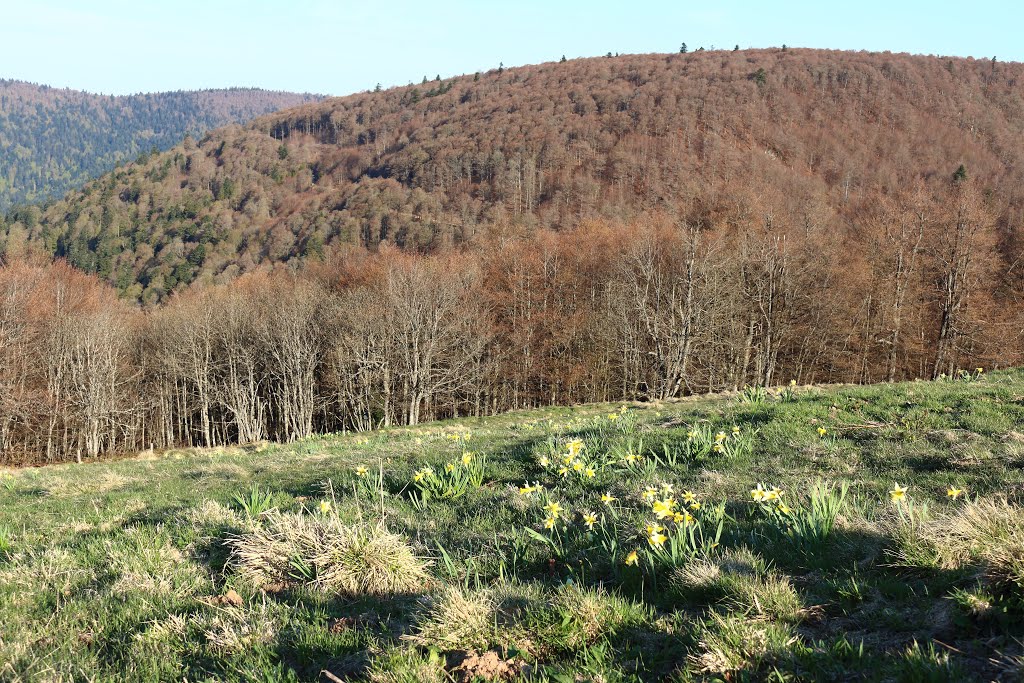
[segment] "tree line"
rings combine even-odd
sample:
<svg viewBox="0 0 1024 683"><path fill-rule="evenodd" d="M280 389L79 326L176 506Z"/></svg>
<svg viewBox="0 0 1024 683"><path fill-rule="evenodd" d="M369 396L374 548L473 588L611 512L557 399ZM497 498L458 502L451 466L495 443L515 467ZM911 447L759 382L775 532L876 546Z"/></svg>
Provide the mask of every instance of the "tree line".
<svg viewBox="0 0 1024 683"><path fill-rule="evenodd" d="M1000 232L984 193L968 178L919 185L883 203L858 232L838 236L824 224L721 221L710 225L659 212L631 221L588 220L569 230L494 235L470 248L444 248L422 255L386 245L372 250L357 245L300 268L265 269L223 284L194 286L148 309L119 297L111 286L62 262L16 260L0 268L0 443L4 463L27 463L78 460L147 449L301 439L323 431L356 430L544 405L617 400L658 400L711 391L799 382L867 382L947 375L969 368L1021 363L1022 312L999 256Z"/></svg>

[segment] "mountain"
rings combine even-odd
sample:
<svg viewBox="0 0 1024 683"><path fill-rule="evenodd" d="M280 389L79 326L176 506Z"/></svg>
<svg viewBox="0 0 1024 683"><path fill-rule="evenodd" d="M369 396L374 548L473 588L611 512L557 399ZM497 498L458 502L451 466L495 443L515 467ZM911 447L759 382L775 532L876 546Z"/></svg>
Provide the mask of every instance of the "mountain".
<svg viewBox="0 0 1024 683"><path fill-rule="evenodd" d="M802 231L822 230L858 252L867 226L890 200L906 206L913 189L936 208L940 191L958 169L983 191L997 230L1001 257L1008 265L1021 257L1024 202L1024 64L954 58L785 48L592 58L507 69L321 101L223 128L117 169L42 209L31 208L6 217L0 251L9 259L32 251L59 257L114 284L130 297L153 302L193 282L228 281L237 274L329 255L345 244L361 244L372 249L385 242L418 251L474 242L487 236L567 229L591 219L627 223L659 214L699 226Z"/></svg>
<svg viewBox="0 0 1024 683"><path fill-rule="evenodd" d="M0 80L0 212L14 205L55 198L126 161L153 150L165 150L179 143L187 135L198 136L210 129L232 123L245 122L264 114L320 99L309 95L238 88L184 92L171 92L118 96L106 96L9 80Z"/></svg>

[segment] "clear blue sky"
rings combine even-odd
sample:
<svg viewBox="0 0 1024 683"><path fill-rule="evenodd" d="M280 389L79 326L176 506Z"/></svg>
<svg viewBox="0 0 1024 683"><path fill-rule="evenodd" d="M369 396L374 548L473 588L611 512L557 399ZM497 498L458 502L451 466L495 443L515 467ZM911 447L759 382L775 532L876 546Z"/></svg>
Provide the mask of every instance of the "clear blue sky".
<svg viewBox="0 0 1024 683"><path fill-rule="evenodd" d="M509 66L608 53L674 52L683 40L691 47L763 47L780 45L970 56L1024 61L1024 2L1007 0L974 3L964 0L852 0L840 1L690 0L438 0L432 1L260 0L7 0L0 16L0 77L113 94L240 85L338 95L371 88L378 82L386 86L495 68L500 61Z"/></svg>

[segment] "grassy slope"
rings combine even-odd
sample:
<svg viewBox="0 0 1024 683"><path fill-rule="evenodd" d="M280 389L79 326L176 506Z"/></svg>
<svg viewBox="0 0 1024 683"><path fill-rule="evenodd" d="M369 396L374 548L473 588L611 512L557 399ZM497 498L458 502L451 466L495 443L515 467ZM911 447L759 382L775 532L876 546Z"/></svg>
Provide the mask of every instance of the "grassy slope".
<svg viewBox="0 0 1024 683"><path fill-rule="evenodd" d="M1021 586L991 583L970 559L955 567L925 559L895 561L901 550L927 545L900 523L887 494L894 481L907 485L915 506L927 501L933 518L955 513L965 502L946 500L946 487L953 483L984 499L1006 496L1019 503L1024 496L1024 371L994 373L983 380L797 390L795 400L752 404L724 396L631 408L632 419L608 422L609 406L556 409L228 451L177 452L116 462L51 467L0 474L0 556L0 680L317 679L325 668L343 677L414 681L484 672L488 664L539 679L567 674L616 680L686 679L737 669L739 678L763 679L776 669L796 681L847 678L922 680L1021 676ZM341 519L376 518L383 504L388 528L407 536L418 553L436 558L424 594L382 598L333 596L298 582L258 591L242 580L228 556L225 539L254 527L232 497L255 483L273 492L273 503L286 512L316 508L331 481ZM645 485L665 482L694 491L707 508L726 500L723 542L710 561L693 561L681 572L624 566L624 552L645 545L641 527L651 517L638 498ZM537 466L551 439L583 438L590 458L634 449L683 451L689 427L701 420L756 433L751 454L697 461L687 458L643 472L607 466L592 480L561 480ZM816 479L849 480L852 492L829 540L802 554L754 513L748 492L757 481L781 487L791 503ZM409 500L409 481L424 464L440 469L465 447L448 436L469 430L469 448L486 458L485 486L453 501L429 501L421 511ZM524 497L515 490L525 479L539 479L570 512L562 557L523 531L524 525L541 531L543 496ZM617 497L617 558L583 533L578 512L604 509L598 496L608 490ZM384 471L384 495L363 491L353 468L363 464ZM466 650L500 650L503 657L459 663ZM222 597L231 588L242 597L238 606ZM449 551L451 563L441 560L438 543Z"/></svg>

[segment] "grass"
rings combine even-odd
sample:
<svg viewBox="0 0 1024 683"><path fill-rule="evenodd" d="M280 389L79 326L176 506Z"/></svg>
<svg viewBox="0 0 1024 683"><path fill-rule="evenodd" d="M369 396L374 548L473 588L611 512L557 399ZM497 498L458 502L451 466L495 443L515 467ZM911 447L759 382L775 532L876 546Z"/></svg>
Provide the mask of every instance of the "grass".
<svg viewBox="0 0 1024 683"><path fill-rule="evenodd" d="M558 408L233 449L175 451L118 461L5 471L0 478L0 681L293 680L367 680L371 681L570 680L885 680L906 681L1021 680L1024 669L1024 371L1002 371L976 379L855 387L809 387L698 398L669 403ZM889 500L896 483L908 488L901 502Z"/></svg>

